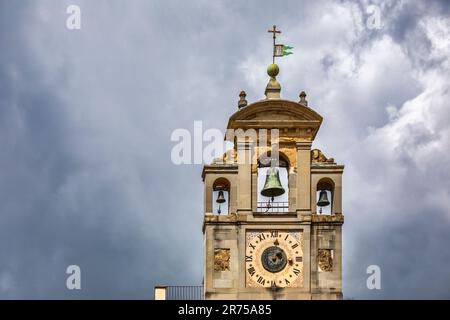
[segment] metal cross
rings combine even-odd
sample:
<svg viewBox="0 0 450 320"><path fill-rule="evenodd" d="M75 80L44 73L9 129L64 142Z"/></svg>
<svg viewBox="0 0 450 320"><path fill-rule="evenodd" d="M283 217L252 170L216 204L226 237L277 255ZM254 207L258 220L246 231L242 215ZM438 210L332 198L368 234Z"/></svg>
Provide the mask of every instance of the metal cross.
<svg viewBox="0 0 450 320"><path fill-rule="evenodd" d="M276 29L276 25L273 25L273 29L272 30L268 30L268 32L273 34L273 63L276 63L274 62L275 58L275 44L276 36L277 32L279 35L281 32L281 30L278 30Z"/></svg>
<svg viewBox="0 0 450 320"><path fill-rule="evenodd" d="M273 33L273 37L274 41L276 39L276 35L277 33L281 33L281 32L280 30L276 30L276 25L273 25L273 29L272 30L268 30L269 33Z"/></svg>

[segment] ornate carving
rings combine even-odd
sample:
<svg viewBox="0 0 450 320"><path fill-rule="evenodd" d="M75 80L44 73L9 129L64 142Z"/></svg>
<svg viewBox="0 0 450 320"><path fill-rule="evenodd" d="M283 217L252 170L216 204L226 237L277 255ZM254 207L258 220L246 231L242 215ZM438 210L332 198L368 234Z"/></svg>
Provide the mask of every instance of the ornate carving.
<svg viewBox="0 0 450 320"><path fill-rule="evenodd" d="M237 153L235 149L231 149L226 152L220 157L215 158L212 162L212 166L213 165L233 164L237 162Z"/></svg>
<svg viewBox="0 0 450 320"><path fill-rule="evenodd" d="M297 165L297 157L295 145L291 146L286 146L279 148L280 157L288 161L289 173L294 173L296 169ZM266 155L272 151L272 147L262 146L256 146L253 153L252 164L252 173L257 173L258 165L258 160L262 156Z"/></svg>
<svg viewBox="0 0 450 320"><path fill-rule="evenodd" d="M332 158L328 158L318 149L315 149L311 150L311 158L312 162L321 163L327 163L332 164L334 163L334 159Z"/></svg>
<svg viewBox="0 0 450 320"><path fill-rule="evenodd" d="M331 249L319 249L318 252L318 261L319 271L330 272L333 270L333 253Z"/></svg>
<svg viewBox="0 0 450 320"><path fill-rule="evenodd" d="M230 271L230 249L215 249L214 252L214 271Z"/></svg>

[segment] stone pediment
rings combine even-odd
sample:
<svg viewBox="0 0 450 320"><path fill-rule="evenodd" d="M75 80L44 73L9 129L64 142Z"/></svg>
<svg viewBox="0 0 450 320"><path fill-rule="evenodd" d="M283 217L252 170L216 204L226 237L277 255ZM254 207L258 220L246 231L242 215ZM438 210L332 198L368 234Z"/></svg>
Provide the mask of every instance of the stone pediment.
<svg viewBox="0 0 450 320"><path fill-rule="evenodd" d="M282 128L294 128L310 129L312 140L314 138L322 122L322 117L312 109L302 104L292 101L277 99L268 99L256 102L241 109L231 116L228 123L227 129L247 129L252 128L256 129L263 128L269 129L274 128L284 129Z"/></svg>

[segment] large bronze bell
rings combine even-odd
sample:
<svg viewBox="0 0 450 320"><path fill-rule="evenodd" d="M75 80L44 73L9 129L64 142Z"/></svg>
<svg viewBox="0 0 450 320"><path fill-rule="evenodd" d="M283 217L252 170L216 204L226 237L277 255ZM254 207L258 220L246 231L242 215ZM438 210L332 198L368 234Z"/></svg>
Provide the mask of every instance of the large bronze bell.
<svg viewBox="0 0 450 320"><path fill-rule="evenodd" d="M223 203L227 202L226 201L225 196L224 198L224 193L221 189L218 193L218 198L217 196L216 202L220 204Z"/></svg>
<svg viewBox="0 0 450 320"><path fill-rule="evenodd" d="M266 176L266 180L264 186L264 187L261 192L261 195L272 198L273 202L273 198L281 195L285 193L285 191L281 184L281 182L279 176L279 172L277 168L272 167L268 169Z"/></svg>
<svg viewBox="0 0 450 320"><path fill-rule="evenodd" d="M328 199L326 190L321 190L320 192L319 199L316 206L323 207L330 205L330 201Z"/></svg>

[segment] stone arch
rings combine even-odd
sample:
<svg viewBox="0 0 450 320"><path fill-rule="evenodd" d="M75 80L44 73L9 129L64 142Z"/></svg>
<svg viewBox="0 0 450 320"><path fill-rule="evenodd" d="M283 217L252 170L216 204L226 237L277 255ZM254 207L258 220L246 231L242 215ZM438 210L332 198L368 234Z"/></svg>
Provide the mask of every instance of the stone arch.
<svg viewBox="0 0 450 320"><path fill-rule="evenodd" d="M213 183L211 193L212 191L212 202L211 206L213 213L220 214L229 214L230 208L230 203L231 195L230 193L231 185L229 180L223 177L218 177ZM224 203L219 203L218 198L223 199Z"/></svg>
<svg viewBox="0 0 450 320"><path fill-rule="evenodd" d="M323 207L327 209L326 210L325 214L334 214L334 210L335 186L335 182L332 178L328 177L323 177L317 182L316 189L316 200L319 196L321 191L326 191L330 204L329 206Z"/></svg>

